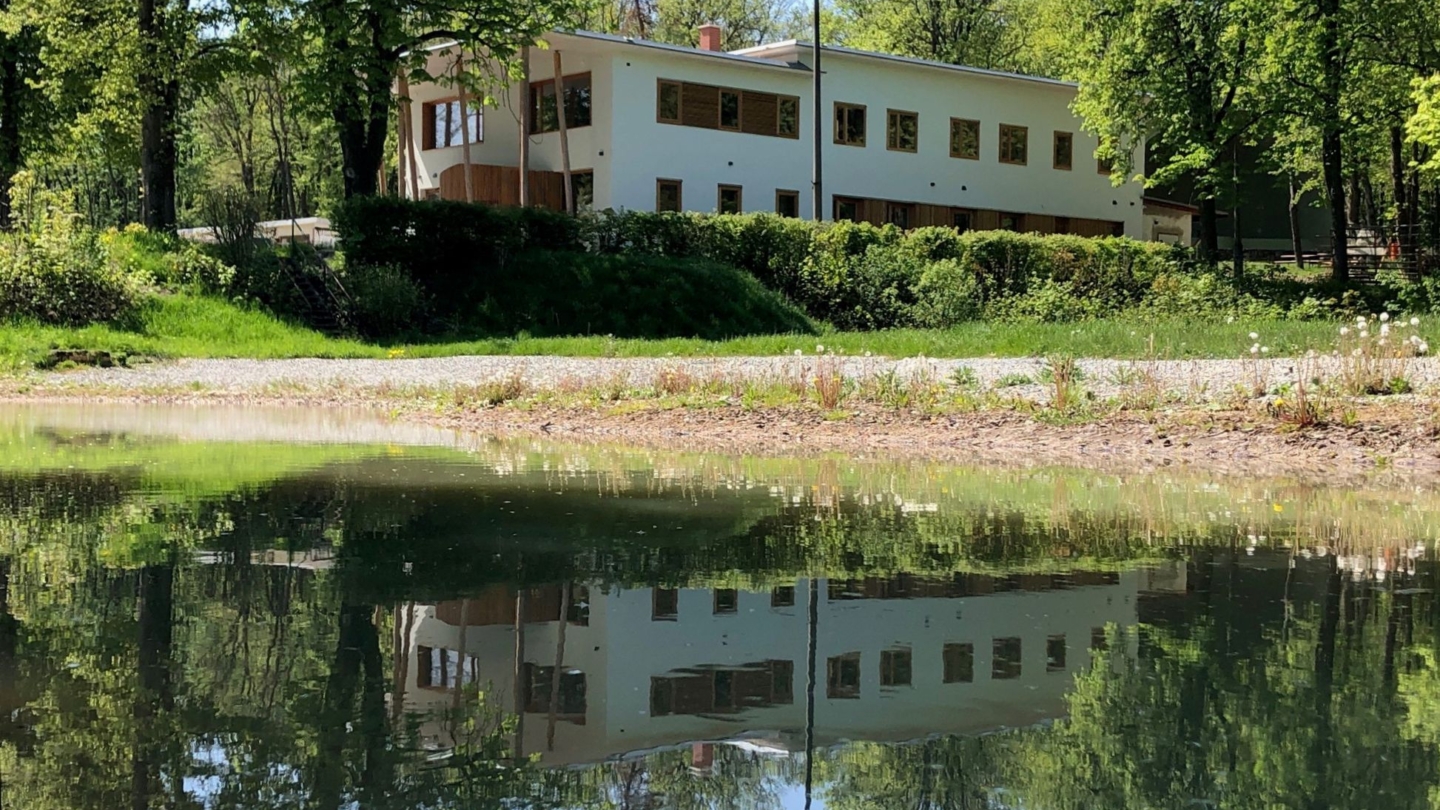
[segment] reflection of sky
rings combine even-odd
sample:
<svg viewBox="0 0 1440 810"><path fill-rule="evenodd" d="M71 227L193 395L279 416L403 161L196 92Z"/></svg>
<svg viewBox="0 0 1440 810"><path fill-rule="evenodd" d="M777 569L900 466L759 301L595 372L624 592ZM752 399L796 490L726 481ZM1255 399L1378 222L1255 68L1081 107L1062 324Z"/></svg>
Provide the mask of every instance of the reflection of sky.
<svg viewBox="0 0 1440 810"><path fill-rule="evenodd" d="M780 807L784 810L803 810L805 806L805 793L803 784L793 784L782 787L779 791ZM825 805L823 799L818 795L813 798L811 805L812 810L824 810Z"/></svg>

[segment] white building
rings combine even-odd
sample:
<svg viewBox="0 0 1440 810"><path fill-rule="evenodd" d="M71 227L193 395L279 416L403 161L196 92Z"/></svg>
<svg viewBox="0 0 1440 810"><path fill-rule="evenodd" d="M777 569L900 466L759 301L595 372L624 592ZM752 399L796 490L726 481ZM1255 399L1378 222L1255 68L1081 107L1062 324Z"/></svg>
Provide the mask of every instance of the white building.
<svg viewBox="0 0 1440 810"><path fill-rule="evenodd" d="M532 203L563 208L562 154L553 78L558 53L565 85L566 135L577 203L598 209L775 212L809 218L812 214L811 174L814 115L810 44L788 41L732 52L719 51L719 30L702 30L702 48L688 48L587 32L551 33L529 58L530 87L506 86L494 92L494 105L469 110L473 195L479 202L518 203L519 111L527 103L533 111L530 156ZM1071 83L828 46L823 51L824 217L918 225L1146 237L1142 187L1133 181L1116 188L1105 166L1093 156L1098 144L1069 108L1078 88ZM409 114L420 195L464 199L463 142L466 136L453 83L427 83L409 87ZM430 51L431 75L452 74L458 50L442 46Z"/></svg>
<svg viewBox="0 0 1440 810"><path fill-rule="evenodd" d="M565 629L560 697L551 721L551 679L560 650L560 586L529 591L525 613L523 694L515 701L516 595L502 585L471 599L412 608L397 690L407 711L437 715L456 703L456 683L480 683L493 707L508 711L524 708L523 748L551 766L590 763L691 743L743 741L780 754L802 748L807 685L808 591L806 580L768 592L701 589L574 589ZM1090 650L1122 636L1107 635L1107 627L1127 628L1137 621L1137 597L1145 591L1184 589L1183 566L1144 571L1007 577L959 576L948 582L905 577L851 581L818 580L816 744L827 747L844 740L907 741L937 733L972 734L1061 718L1075 673L1090 666ZM424 724L429 747L446 748L451 744L442 722Z"/></svg>

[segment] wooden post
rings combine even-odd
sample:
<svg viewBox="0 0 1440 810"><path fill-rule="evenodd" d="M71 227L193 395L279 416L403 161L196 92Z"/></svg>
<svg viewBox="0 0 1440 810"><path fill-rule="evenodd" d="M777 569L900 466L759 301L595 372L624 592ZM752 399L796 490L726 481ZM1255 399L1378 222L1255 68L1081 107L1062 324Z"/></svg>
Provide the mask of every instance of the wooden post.
<svg viewBox="0 0 1440 810"><path fill-rule="evenodd" d="M472 165L468 113L467 92L463 77L464 72L463 51L456 59L456 78L458 89L458 102L462 131L462 159L464 170L464 180L465 198L467 203L474 203L474 182L472 174Z"/></svg>
<svg viewBox="0 0 1440 810"><path fill-rule="evenodd" d="M564 98L564 83L561 52L556 49L553 53L553 65L556 97L558 130L563 174L565 208L566 212L573 215L575 211L575 203L572 184L570 158L568 147L567 125Z"/></svg>
<svg viewBox="0 0 1440 810"><path fill-rule="evenodd" d="M397 92L400 97L400 103L397 113L397 195L406 196L409 188L409 127L408 80L402 67L398 72L397 85Z"/></svg>
<svg viewBox="0 0 1440 810"><path fill-rule="evenodd" d="M469 614L469 599L462 598L461 602L457 668L453 692L453 708L458 710L462 707L464 681L467 653L467 633Z"/></svg>
<svg viewBox="0 0 1440 810"><path fill-rule="evenodd" d="M531 106L530 102L529 61L530 47L526 46L521 49L521 91L519 125L520 129L519 152L518 201L521 207L529 205L529 146Z"/></svg>
<svg viewBox="0 0 1440 810"><path fill-rule="evenodd" d="M519 587L515 598L514 647L514 709L516 716L516 722L512 747L514 761L517 765L523 761L524 754L523 743L525 707L525 611L526 595L523 587Z"/></svg>
<svg viewBox="0 0 1440 810"><path fill-rule="evenodd" d="M397 191L413 200L418 200L420 196L420 186L418 152L420 148L413 121L413 107L410 97L410 87L408 78L402 67L399 77L399 91L402 98L400 135L402 139L399 149L399 156L404 168L399 175L401 188Z"/></svg>

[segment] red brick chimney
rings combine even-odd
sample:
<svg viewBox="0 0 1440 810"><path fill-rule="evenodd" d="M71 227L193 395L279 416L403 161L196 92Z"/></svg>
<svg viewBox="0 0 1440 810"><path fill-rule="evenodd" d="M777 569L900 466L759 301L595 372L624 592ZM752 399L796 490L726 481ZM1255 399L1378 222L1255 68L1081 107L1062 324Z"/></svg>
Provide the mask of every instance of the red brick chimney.
<svg viewBox="0 0 1440 810"><path fill-rule="evenodd" d="M698 30L699 34L699 47L704 50L717 52L722 51L722 30L719 25L711 23L699 26Z"/></svg>

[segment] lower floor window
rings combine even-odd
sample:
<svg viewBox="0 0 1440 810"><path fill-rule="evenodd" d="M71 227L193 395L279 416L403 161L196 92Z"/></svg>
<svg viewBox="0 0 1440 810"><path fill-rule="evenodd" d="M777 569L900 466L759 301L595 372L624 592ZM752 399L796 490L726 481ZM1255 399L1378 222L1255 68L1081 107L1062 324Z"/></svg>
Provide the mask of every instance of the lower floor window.
<svg viewBox="0 0 1440 810"><path fill-rule="evenodd" d="M742 210L742 190L740 186L730 185L719 185L718 190L717 211L722 214L739 214Z"/></svg>
<svg viewBox="0 0 1440 810"><path fill-rule="evenodd" d="M570 180L575 213L589 212L593 210L594 198L594 172L572 172Z"/></svg>
<svg viewBox="0 0 1440 810"><path fill-rule="evenodd" d="M776 195L776 213L783 217L798 218L799 214L799 192L791 190L777 190Z"/></svg>
<svg viewBox="0 0 1440 810"><path fill-rule="evenodd" d="M682 210L681 180L659 179L657 183L656 202L656 210L660 212L677 212Z"/></svg>

